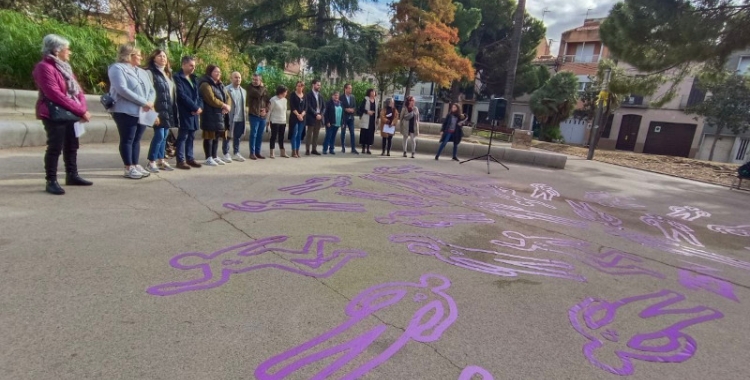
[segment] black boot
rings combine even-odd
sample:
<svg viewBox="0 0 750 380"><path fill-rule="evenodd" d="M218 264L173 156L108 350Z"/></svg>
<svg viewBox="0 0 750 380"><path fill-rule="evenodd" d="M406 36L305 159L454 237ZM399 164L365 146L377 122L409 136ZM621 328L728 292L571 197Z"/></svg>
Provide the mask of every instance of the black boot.
<svg viewBox="0 0 750 380"><path fill-rule="evenodd" d="M64 189L60 186L57 180L48 180L47 182L45 191L51 194L57 195L61 195L65 194L65 193Z"/></svg>
<svg viewBox="0 0 750 380"><path fill-rule="evenodd" d="M68 173L67 172L65 184L69 186L89 186L93 185L93 182L81 178L77 172L73 172L75 173Z"/></svg>

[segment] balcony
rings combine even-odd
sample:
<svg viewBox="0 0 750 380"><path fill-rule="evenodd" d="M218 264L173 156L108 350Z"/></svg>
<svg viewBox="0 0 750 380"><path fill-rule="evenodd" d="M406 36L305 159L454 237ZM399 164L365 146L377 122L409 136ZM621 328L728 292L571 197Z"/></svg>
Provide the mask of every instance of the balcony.
<svg viewBox="0 0 750 380"><path fill-rule="evenodd" d="M620 107L633 108L647 108L649 104L649 99L643 97L638 95L631 95L627 97L624 97Z"/></svg>
<svg viewBox="0 0 750 380"><path fill-rule="evenodd" d="M600 59L600 55L590 55L586 56L574 55L564 55L562 58L562 63L598 63Z"/></svg>

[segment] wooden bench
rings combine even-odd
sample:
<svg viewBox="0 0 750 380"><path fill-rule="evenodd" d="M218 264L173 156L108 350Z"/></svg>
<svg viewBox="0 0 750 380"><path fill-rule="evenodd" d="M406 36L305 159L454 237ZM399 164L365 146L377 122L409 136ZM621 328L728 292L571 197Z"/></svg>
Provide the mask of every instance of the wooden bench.
<svg viewBox="0 0 750 380"><path fill-rule="evenodd" d="M511 142L513 133L513 129L511 128L500 126L494 127L489 124L484 124L478 123L473 127L473 131L480 131L495 132L495 138L509 142Z"/></svg>

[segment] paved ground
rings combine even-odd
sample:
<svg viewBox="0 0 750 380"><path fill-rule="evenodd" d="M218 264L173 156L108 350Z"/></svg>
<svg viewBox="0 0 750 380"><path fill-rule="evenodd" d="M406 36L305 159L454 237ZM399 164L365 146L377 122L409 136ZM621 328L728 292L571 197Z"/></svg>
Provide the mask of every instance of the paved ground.
<svg viewBox="0 0 750 380"><path fill-rule="evenodd" d="M617 374L639 379L746 379L750 347L750 222L747 213L750 196L718 187L571 158L564 172L512 165L509 172L496 165L488 177L483 163L458 164L421 155L416 159L344 155L238 163L222 167L167 173L138 181L122 179L115 145L88 145L80 150L81 173L96 182L92 188L67 188L67 195L57 198L42 192L42 148L0 151L0 289L0 379L309 379L313 378L442 379L468 379L473 369L493 379L611 379Z"/></svg>

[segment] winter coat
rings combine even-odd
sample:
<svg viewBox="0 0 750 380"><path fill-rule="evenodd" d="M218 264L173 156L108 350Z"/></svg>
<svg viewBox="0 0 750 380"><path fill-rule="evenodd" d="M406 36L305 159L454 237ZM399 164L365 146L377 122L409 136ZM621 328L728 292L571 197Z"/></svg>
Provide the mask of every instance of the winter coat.
<svg viewBox="0 0 750 380"><path fill-rule="evenodd" d="M419 130L420 116L419 109L415 106L410 113L405 105L402 111L401 116L399 124L400 130L401 135L405 137L409 137L409 126L410 120L414 119L414 135L419 137Z"/></svg>
<svg viewBox="0 0 750 380"><path fill-rule="evenodd" d="M225 104L231 107L232 103L231 97L224 86L221 82L216 82L208 76L204 76L199 81L199 91L203 100L204 108L200 118L201 122L201 129L207 131L222 131L228 128L228 116L222 112L222 108Z"/></svg>
<svg viewBox="0 0 750 380"><path fill-rule="evenodd" d="M451 141L455 144L460 144L463 136L463 132L462 127L465 123L467 119L464 115L459 115L456 125L454 133L452 134ZM443 122L441 129L442 134L441 137L441 141L443 140L443 136L448 132L450 119L450 115L448 115Z"/></svg>
<svg viewBox="0 0 750 380"><path fill-rule="evenodd" d="M115 63L108 68L108 76L110 80L110 94L115 101L114 105L109 111L113 113L121 113L136 117L141 114L142 107L149 103L153 103L156 95L153 84L150 79L147 72L139 67L135 67L125 63Z"/></svg>
<svg viewBox="0 0 750 380"><path fill-rule="evenodd" d="M173 77L176 87L177 105L179 128L182 129L194 131L199 129L199 116L191 114L203 108L203 101L198 88L196 80L196 76L191 74L189 78L185 77L181 69Z"/></svg>
<svg viewBox="0 0 750 380"><path fill-rule="evenodd" d="M381 136L386 138L393 135L384 132L383 129L386 124L390 125L394 125L394 123L398 120L399 116L398 110L394 107L386 107L381 109L380 114L380 123L379 127ZM391 117L385 116L389 113L392 113Z"/></svg>
<svg viewBox="0 0 750 380"><path fill-rule="evenodd" d="M158 114L159 118L159 125L154 127L161 128L177 128L177 111L175 95L176 89L175 85L170 86L170 82L173 78L169 78L160 70L152 65L148 70L151 76L156 95L154 106L155 110ZM171 89L175 87L174 91Z"/></svg>
<svg viewBox="0 0 750 380"><path fill-rule="evenodd" d="M252 84L250 84L247 89L247 95L246 100L248 109L248 113L253 116L261 117L261 110L264 109L268 110L269 106L269 98L266 87L262 85L260 86L255 86Z"/></svg>
<svg viewBox="0 0 750 380"><path fill-rule="evenodd" d="M75 115L81 117L87 112L87 105L85 95L82 90L78 95L78 102L70 98L67 93L67 84L65 79L56 67L53 59L46 57L36 65L33 71L33 77L40 94L36 104L36 115L38 119L49 119L49 111L47 105L44 100L45 98L57 105L69 111Z"/></svg>

